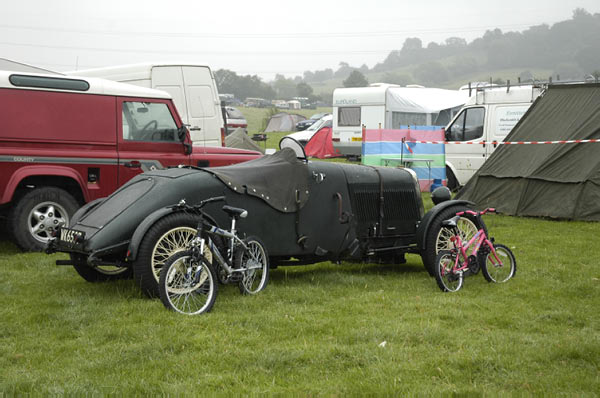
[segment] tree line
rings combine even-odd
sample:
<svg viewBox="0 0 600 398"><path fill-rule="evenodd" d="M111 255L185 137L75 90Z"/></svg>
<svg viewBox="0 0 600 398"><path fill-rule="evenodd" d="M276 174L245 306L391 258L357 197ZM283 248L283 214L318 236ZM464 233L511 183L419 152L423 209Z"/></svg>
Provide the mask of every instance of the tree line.
<svg viewBox="0 0 600 398"><path fill-rule="evenodd" d="M499 29L489 30L482 36L469 43L463 38L451 37L440 43L431 42L424 46L420 38L406 38L400 50L392 50L384 60L370 69L365 65L355 67L341 61L337 70L329 68L313 71L305 71L302 76L290 78L278 74L272 83L265 83L257 76L240 76L229 70L219 70L215 72L219 91L223 93L234 93L238 98L259 97L267 99L301 97L310 97L313 101L320 98L314 94L310 83L319 83L333 79L343 79L344 87L357 87L369 85L365 75L379 73L378 81L403 85L411 84L438 85L481 72L509 69L521 69L520 77L522 81L537 79L545 80L550 76L535 76L530 70L540 69L552 71L553 78L563 80L581 80L589 76L600 77L600 14L591 14L583 8L574 9L571 19L556 23L551 26L544 24L530 27L522 32L503 32ZM503 83L501 75L495 82Z"/></svg>

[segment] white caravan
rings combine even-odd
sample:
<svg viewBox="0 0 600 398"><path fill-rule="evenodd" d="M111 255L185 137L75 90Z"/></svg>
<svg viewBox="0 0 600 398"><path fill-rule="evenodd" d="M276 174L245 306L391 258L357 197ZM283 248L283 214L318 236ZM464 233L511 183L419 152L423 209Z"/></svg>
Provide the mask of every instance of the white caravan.
<svg viewBox="0 0 600 398"><path fill-rule="evenodd" d="M362 125L367 129L398 129L402 126L435 125L444 127L468 100L468 92L461 90L449 90L416 86L401 87L396 85L382 84L373 84L369 87L353 88L336 88L333 93L333 125L332 138L333 146L344 155L356 156L361 155L362 143Z"/></svg>
<svg viewBox="0 0 600 398"><path fill-rule="evenodd" d="M224 122L216 83L210 67L204 65L184 64L136 64L67 72L68 75L95 77L131 84L143 87L159 89L168 92L172 97L178 112L185 124L189 125L192 141L195 146L224 146Z"/></svg>
<svg viewBox="0 0 600 398"><path fill-rule="evenodd" d="M481 87L474 89L466 104L448 125L446 129L446 141L460 141L481 142L475 145L451 144L446 145L445 151L446 157L446 172L448 185L451 189L455 189L465 184L497 147L497 145L481 143L485 141L502 141L526 112L534 101L542 92L542 87L530 86L500 87Z"/></svg>

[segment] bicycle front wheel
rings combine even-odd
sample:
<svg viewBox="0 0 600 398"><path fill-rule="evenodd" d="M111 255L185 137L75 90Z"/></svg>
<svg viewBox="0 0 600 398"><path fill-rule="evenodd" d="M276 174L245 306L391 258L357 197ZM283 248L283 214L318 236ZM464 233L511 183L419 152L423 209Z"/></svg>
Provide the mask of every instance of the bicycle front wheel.
<svg viewBox="0 0 600 398"><path fill-rule="evenodd" d="M194 257L191 252L186 250L175 253L165 263L160 272L159 287L160 298L165 307L180 313L188 315L195 315L210 311L214 304L218 290L215 273L211 265L204 256Z"/></svg>
<svg viewBox="0 0 600 398"><path fill-rule="evenodd" d="M242 250L236 259L236 268L245 270L242 273L242 279L239 284L239 289L242 294L256 294L265 288L269 279L269 260L266 248L262 242L256 237L249 237L243 241L247 245L247 250Z"/></svg>
<svg viewBox="0 0 600 398"><path fill-rule="evenodd" d="M441 250L438 254L436 259L434 271L436 281L440 289L445 292L454 292L459 290L462 286L464 277L462 271L455 271L456 257L458 255L449 250Z"/></svg>
<svg viewBox="0 0 600 398"><path fill-rule="evenodd" d="M516 260L513 253L507 246L500 244L494 244L494 248L496 255L490 250L486 252L482 259L479 261L482 268L482 272L485 278L488 282L503 283L512 278L516 272Z"/></svg>

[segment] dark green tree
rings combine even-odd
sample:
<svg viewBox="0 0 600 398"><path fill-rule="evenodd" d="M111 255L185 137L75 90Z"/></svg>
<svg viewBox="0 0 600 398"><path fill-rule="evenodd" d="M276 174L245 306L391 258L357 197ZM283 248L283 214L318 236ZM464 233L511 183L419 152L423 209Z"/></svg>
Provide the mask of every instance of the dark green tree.
<svg viewBox="0 0 600 398"><path fill-rule="evenodd" d="M353 70L350 74L343 82L343 86L346 87L364 87L368 86L368 81L366 78L361 72L357 70Z"/></svg>
<svg viewBox="0 0 600 398"><path fill-rule="evenodd" d="M310 97L313 93L313 88L308 84L304 82L303 82L296 84L296 92L298 97Z"/></svg>

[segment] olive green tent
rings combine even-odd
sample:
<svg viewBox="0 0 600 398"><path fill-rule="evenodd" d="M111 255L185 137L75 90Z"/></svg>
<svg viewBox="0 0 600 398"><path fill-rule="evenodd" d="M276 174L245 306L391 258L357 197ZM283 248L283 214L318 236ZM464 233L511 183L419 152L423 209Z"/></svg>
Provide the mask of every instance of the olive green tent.
<svg viewBox="0 0 600 398"><path fill-rule="evenodd" d="M501 145L489 158L458 194L457 198L474 201L479 208L494 207L504 213L522 216L538 216L582 220L600 220L600 143L557 143L559 144ZM600 84L564 84L560 85L550 85L544 94L536 100L525 115L506 138L506 142L600 139Z"/></svg>
<svg viewBox="0 0 600 398"><path fill-rule="evenodd" d="M254 150L263 153L265 152L264 149L257 145L245 132L242 128L237 128L234 132L225 137L225 143L227 147L242 149Z"/></svg>

